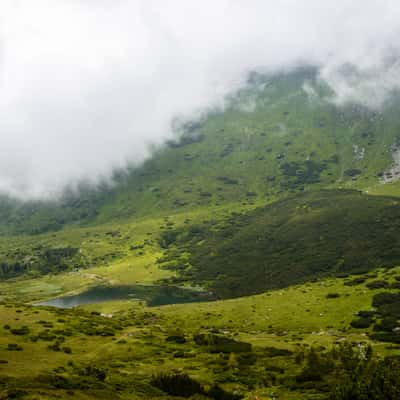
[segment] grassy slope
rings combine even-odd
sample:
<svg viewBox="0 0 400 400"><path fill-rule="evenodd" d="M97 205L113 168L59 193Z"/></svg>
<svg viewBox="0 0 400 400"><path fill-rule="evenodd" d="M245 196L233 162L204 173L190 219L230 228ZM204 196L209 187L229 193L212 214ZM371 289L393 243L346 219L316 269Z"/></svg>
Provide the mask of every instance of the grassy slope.
<svg viewBox="0 0 400 400"><path fill-rule="evenodd" d="M328 90L316 81L312 70L302 70L297 72L274 77L254 76L247 87L232 96L225 111L208 115L200 124L186 126L184 137L203 138L199 140L178 139L174 144L156 150L153 157L142 166L116 176L117 183L114 188L103 188L98 191L82 188L78 198L69 192L61 206L41 204L18 205L2 202L0 208L0 233L18 232L33 233L65 227L61 231L33 236L0 236L0 261L12 264L23 262L30 275L36 276L50 269L41 265L42 255L35 247L38 242L45 248L60 248L71 246L80 249L76 258L64 261L69 269L75 266L99 267L102 275L111 276L115 272L105 272L104 266L114 265L120 280L140 280L148 278L127 272L129 266L147 262L135 251L129 250L131 245L149 238L139 229L139 235L133 230L148 226L154 243L146 248L148 259L154 261L160 254L160 250L154 242L161 231L172 228L162 219L168 214L178 225L187 220L185 225L198 224L205 220L219 219L226 212L242 212L286 197L299 192L327 188L355 188L381 195L387 194L398 196L400 187L398 183L382 185L376 175L391 166L390 146L398 141L399 123L394 105L388 105L382 114L372 112L353 106L338 108L326 101L307 96L303 88L304 82L311 82L322 97ZM117 231L121 228L130 233L115 237L107 235L107 231ZM28 259L33 254L37 259L37 265L32 265ZM360 175L348 176L351 170L358 170ZM90 227L80 228L89 223Z"/></svg>
<svg viewBox="0 0 400 400"><path fill-rule="evenodd" d="M166 211L175 212L179 210L232 202L249 203L256 201L269 202L293 192L320 187L345 187L371 190L380 185L377 174L386 170L391 163L390 146L398 140L399 122L396 116L396 108L387 107L383 114L373 113L358 107L337 108L330 103L310 100L302 89L304 80L311 77L304 72L271 80L260 78L261 82L239 93L225 111L208 117L195 133L204 135L203 141L174 148L162 149L141 168L133 171L125 180L125 185L115 192L114 199L100 210L98 220L136 215L152 215ZM346 175L352 170L360 170L360 175L352 177ZM299 176L295 174L296 170L303 171ZM365 149L362 157L359 152ZM253 107L246 107L249 102Z"/></svg>
<svg viewBox="0 0 400 400"><path fill-rule="evenodd" d="M223 222L209 221L194 226L189 229L175 230L177 237L169 247L164 264L178 270L185 280L193 280L203 285L207 284L222 297L231 297L262 292L269 288L283 287L321 276L344 274L371 269L378 265L392 266L400 263L399 241L400 227L400 203L397 197L370 196L359 192L346 190L325 191L304 193L242 214L235 213Z"/></svg>
<svg viewBox="0 0 400 400"><path fill-rule="evenodd" d="M255 76L246 88L233 95L224 111L211 113L197 124L186 124L181 130L187 138L154 150L154 155L143 166L115 174L116 185L112 188L103 187L96 190L82 187L77 196L70 191L60 204L16 204L10 200L0 202L0 232L4 234L17 233L37 233L60 229L65 225L76 224L100 223L174 213L217 204L268 202L281 198L291 192L324 187L349 187L381 192L399 193L399 185L380 185L377 175L387 169L392 163L390 147L397 142L400 122L397 117L396 101L386 107L382 113L372 112L356 106L337 107L322 98L328 94L328 90L315 80L315 72L309 69L273 77ZM303 89L304 81L313 84L320 98L309 97ZM358 176L347 176L352 171L360 171ZM201 139L187 140L194 137Z"/></svg>

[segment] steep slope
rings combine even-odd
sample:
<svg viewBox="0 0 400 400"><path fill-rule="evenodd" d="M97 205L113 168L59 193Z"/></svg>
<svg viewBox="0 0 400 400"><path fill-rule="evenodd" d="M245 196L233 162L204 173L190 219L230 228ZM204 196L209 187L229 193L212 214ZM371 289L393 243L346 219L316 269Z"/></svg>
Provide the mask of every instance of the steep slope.
<svg viewBox="0 0 400 400"><path fill-rule="evenodd" d="M132 170L115 194L112 202L100 210L99 221L112 217L152 214L160 210L171 211L232 202L250 203L256 201L271 201L295 192L326 187L348 187L365 189L380 185L380 179L392 164L392 149L399 139L400 125L395 104L388 104L382 113L370 111L360 106L350 105L338 107L322 98L329 95L327 88L317 81L313 70L301 70L294 73L271 77L254 75L248 87L233 96L225 111L210 115L196 125L189 125L181 139L161 150L141 168ZM314 95L309 95L306 84L314 87Z"/></svg>
<svg viewBox="0 0 400 400"><path fill-rule="evenodd" d="M397 158L400 127L400 122L397 117L398 99L391 99L380 113L355 105L336 106L330 101L331 91L316 78L316 69L304 69L272 76L255 74L250 75L248 85L230 97L223 111L213 111L197 121L175 123L176 138L155 149L152 157L141 166L115 173L115 185L95 189L82 186L78 193L69 192L59 203L17 203L9 199L0 202L0 233L40 233L59 229L68 224L102 223L120 219L143 217L230 203L265 203L305 190L345 187L400 193L397 185L381 185L383 180L390 181L396 179L397 165L393 158Z"/></svg>

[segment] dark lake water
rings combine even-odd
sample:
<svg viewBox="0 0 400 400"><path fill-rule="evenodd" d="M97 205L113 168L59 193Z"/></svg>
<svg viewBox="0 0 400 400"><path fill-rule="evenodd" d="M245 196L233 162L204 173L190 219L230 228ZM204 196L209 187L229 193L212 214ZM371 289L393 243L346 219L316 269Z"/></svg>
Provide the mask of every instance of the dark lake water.
<svg viewBox="0 0 400 400"><path fill-rule="evenodd" d="M128 286L100 286L94 287L76 295L61 297L52 299L38 303L35 305L50 306L61 308L70 308L87 304L92 304L114 300L129 300L136 299L146 301L147 305L152 306L156 306L170 304L175 304L215 300L210 293L198 291L172 286L133 285Z"/></svg>

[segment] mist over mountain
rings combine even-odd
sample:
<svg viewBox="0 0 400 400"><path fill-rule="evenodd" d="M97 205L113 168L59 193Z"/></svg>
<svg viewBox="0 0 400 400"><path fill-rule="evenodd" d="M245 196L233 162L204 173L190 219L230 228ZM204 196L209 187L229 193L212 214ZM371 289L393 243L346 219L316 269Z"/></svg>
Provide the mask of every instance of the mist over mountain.
<svg viewBox="0 0 400 400"><path fill-rule="evenodd" d="M0 7L0 192L23 199L54 198L66 185L75 186L81 179L95 182L111 179L113 169L143 162L150 154L150 147L173 137L173 122L177 117L186 120L195 119L208 110L216 108L223 109L226 104L226 96L244 85L250 71L273 72L292 69L302 65L313 65L319 68L321 78L332 88L334 95L331 101L342 104L348 101L359 102L375 109L382 107L389 94L399 86L399 57L400 10L396 1L352 1L320 2L313 0L304 4L291 0L274 2L230 0L195 2L168 1L168 6L156 1L126 0L112 1L52 1L4 0Z"/></svg>

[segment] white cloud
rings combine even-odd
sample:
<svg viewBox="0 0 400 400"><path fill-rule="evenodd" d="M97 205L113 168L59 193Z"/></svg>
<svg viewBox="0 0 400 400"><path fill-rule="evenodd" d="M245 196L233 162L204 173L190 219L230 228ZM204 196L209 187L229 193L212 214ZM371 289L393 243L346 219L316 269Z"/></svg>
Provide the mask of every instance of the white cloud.
<svg viewBox="0 0 400 400"><path fill-rule="evenodd" d="M140 163L148 154L148 143L160 142L170 134L170 120L177 114L185 115L221 103L225 94L241 85L248 71L257 68L273 70L306 62L322 66L322 74L338 93L337 100L372 99L369 105L378 106L392 88L399 86L399 65L395 58L400 51L400 6L397 1L352 0L321 1L273 0L185 0L2 0L0 7L0 190L22 197L40 197L59 191L65 184L85 178L96 179L109 174L112 167L124 165L129 159ZM347 63L356 65L362 78L356 81L344 77L340 72L342 65Z"/></svg>

